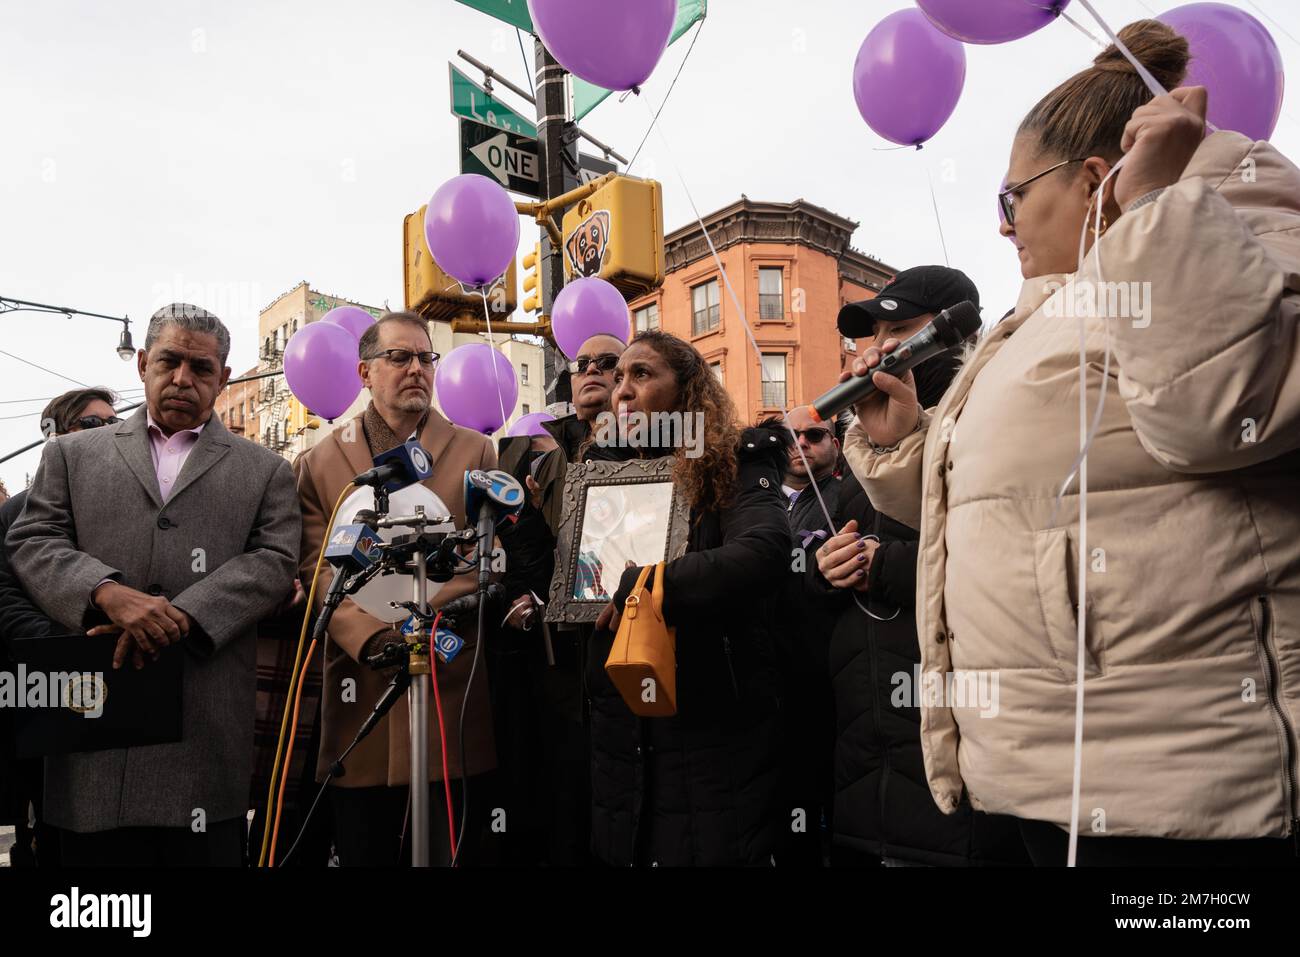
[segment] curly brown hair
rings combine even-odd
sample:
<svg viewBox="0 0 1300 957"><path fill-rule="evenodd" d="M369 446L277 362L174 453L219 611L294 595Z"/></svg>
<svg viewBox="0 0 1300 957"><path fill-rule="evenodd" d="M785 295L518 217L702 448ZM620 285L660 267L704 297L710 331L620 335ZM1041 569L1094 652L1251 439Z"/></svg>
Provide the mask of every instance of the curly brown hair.
<svg viewBox="0 0 1300 957"><path fill-rule="evenodd" d="M732 400L699 352L684 340L662 330L649 330L636 335L629 345L644 344L654 349L673 371L679 389L675 412L703 414L703 453L697 458L688 457L684 448L675 449L674 484L691 509L701 512L723 510L735 500L738 477L737 450L740 439L739 415Z"/></svg>

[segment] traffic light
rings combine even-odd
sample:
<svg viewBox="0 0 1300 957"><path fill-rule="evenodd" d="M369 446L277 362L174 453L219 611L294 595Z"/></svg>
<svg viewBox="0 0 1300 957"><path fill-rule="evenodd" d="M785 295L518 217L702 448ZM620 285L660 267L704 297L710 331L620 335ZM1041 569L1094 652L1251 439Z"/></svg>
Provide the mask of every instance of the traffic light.
<svg viewBox="0 0 1300 957"><path fill-rule="evenodd" d="M286 417L286 434L290 436L297 435L308 429L315 429L320 427L320 420L309 411L297 398L293 396L290 400L288 413Z"/></svg>
<svg viewBox="0 0 1300 957"><path fill-rule="evenodd" d="M664 279L664 234L661 183L619 174L589 196L573 205L563 218L563 258L565 281L588 276L598 276L612 283L628 298L642 295L658 287Z"/></svg>
<svg viewBox="0 0 1300 957"><path fill-rule="evenodd" d="M523 283L523 290L527 295L522 304L522 309L526 312L536 312L541 307L540 272L540 242L534 245L533 250L525 255L521 261L526 274Z"/></svg>
<svg viewBox="0 0 1300 957"><path fill-rule="evenodd" d="M466 288L439 268L428 249L424 228L425 206L408 215L404 219L404 280L406 308L430 320L447 320L470 311L483 314L483 300L478 290ZM516 268L513 259L505 274L487 293L488 306L493 312L493 319L504 321L516 307Z"/></svg>

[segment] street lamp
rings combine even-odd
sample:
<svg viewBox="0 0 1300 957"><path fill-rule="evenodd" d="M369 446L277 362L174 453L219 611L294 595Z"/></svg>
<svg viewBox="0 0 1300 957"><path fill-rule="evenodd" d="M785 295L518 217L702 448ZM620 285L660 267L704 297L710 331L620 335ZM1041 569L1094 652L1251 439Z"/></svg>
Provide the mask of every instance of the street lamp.
<svg viewBox="0 0 1300 957"><path fill-rule="evenodd" d="M123 323L123 330L115 351L123 361L128 361L136 354L129 328L129 317L118 317L66 307L23 301L0 295L0 314L17 311L39 312L64 315L70 318L76 315L107 319Z"/></svg>
<svg viewBox="0 0 1300 957"><path fill-rule="evenodd" d="M123 319L124 327L119 340L119 343L116 349L117 355L124 361L129 361L134 357L136 352L129 329L129 319Z"/></svg>

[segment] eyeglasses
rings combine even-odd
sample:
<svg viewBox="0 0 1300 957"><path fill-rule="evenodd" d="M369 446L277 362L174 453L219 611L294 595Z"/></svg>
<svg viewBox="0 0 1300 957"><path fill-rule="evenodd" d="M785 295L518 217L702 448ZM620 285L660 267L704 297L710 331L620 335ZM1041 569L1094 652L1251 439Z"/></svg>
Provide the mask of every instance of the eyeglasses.
<svg viewBox="0 0 1300 957"><path fill-rule="evenodd" d="M798 429L792 430L796 437L802 437L806 439L810 445L816 445L825 440L830 433L828 429L815 427L801 430Z"/></svg>
<svg viewBox="0 0 1300 957"><path fill-rule="evenodd" d="M568 364L568 368L571 374L588 374L589 367L594 364L595 368L591 373L599 372L606 373L614 370L620 357L616 354L607 353L592 357L580 357Z"/></svg>
<svg viewBox="0 0 1300 957"><path fill-rule="evenodd" d="M1063 167L1073 163L1084 162L1087 158L1080 158L1063 161L1014 185L1005 188L997 195L1002 215L1008 225L1014 226L1016 205L1016 194L1029 184Z"/></svg>
<svg viewBox="0 0 1300 957"><path fill-rule="evenodd" d="M74 424L84 430L95 429L106 425L117 424L123 421L120 417L114 415L106 418L94 415L88 415L75 420Z"/></svg>
<svg viewBox="0 0 1300 957"><path fill-rule="evenodd" d="M430 351L416 352L403 349L387 349L368 357L367 360L372 360L378 358L384 358L393 365L399 368L404 368L408 366L412 358L418 357L420 366L425 369L432 369L440 357L438 353Z"/></svg>

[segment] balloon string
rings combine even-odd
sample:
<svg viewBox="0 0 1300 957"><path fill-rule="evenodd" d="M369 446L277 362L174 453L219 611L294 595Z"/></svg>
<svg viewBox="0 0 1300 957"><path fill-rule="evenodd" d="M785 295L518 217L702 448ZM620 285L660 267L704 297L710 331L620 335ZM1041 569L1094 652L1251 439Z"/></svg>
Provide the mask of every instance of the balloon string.
<svg viewBox="0 0 1300 957"><path fill-rule="evenodd" d="M1092 41L1098 46L1104 49L1108 45L1090 31L1066 12L1062 10L1058 15L1069 23L1077 30Z"/></svg>
<svg viewBox="0 0 1300 957"><path fill-rule="evenodd" d="M700 227L736 315L758 360L761 384L766 384L773 381L763 363L763 354L738 299L726 268L721 259L707 227L664 134L662 124L653 122L653 111L647 101L646 106L652 113L652 128L657 134L667 156L669 165L674 171ZM835 534L836 526L816 481L812 479L813 472L799 443L798 437L789 420L789 412L783 401L782 406L782 422L793 439L794 445L810 481L809 486L813 491L831 534ZM881 618L873 613L859 601L856 592L852 596L860 609L874 619L884 622L898 616L899 609L889 618Z"/></svg>
<svg viewBox="0 0 1300 957"><path fill-rule="evenodd" d="M1077 618L1076 697L1070 826L1067 860L1067 867L1076 867L1081 792L1087 604L1087 462L1089 451L1099 429L1108 389L1111 352L1107 323L1109 317L1104 307L1100 312L1105 346L1098 403L1090 427L1087 414L1087 364L1086 341L1086 309L1078 310L1079 335L1080 429L1080 450L1055 500L1047 527L1055 527L1057 514L1064 495L1076 474L1079 479L1079 529L1077 567L1078 596ZM1106 185L1124 164L1125 156L1111 169L1095 193L1096 210L1093 224L1094 292L1092 303L1098 302L1096 291L1103 289L1102 268L1100 253L1101 227ZM1084 272L1088 218L1086 214L1080 236L1076 279ZM1067 302L1070 294L1067 282Z"/></svg>
<svg viewBox="0 0 1300 957"><path fill-rule="evenodd" d="M707 18L701 18L698 22L694 35L663 100L652 118L651 125L647 130L627 166L626 173L630 175L632 169L654 126L667 103L686 64L690 57Z"/></svg>
<svg viewBox="0 0 1300 957"><path fill-rule="evenodd" d="M950 267L950 263L941 219L937 203L937 199L933 185L931 174L928 166L924 166L926 176L937 226L945 263L945 265Z"/></svg>
<svg viewBox="0 0 1300 957"><path fill-rule="evenodd" d="M501 387L500 376L496 363L496 353L495 340L491 329L490 310L487 303L486 286L480 286L479 289L483 302L490 346L493 352L492 366L493 378L496 388L501 417L501 428L505 427L507 419Z"/></svg>

